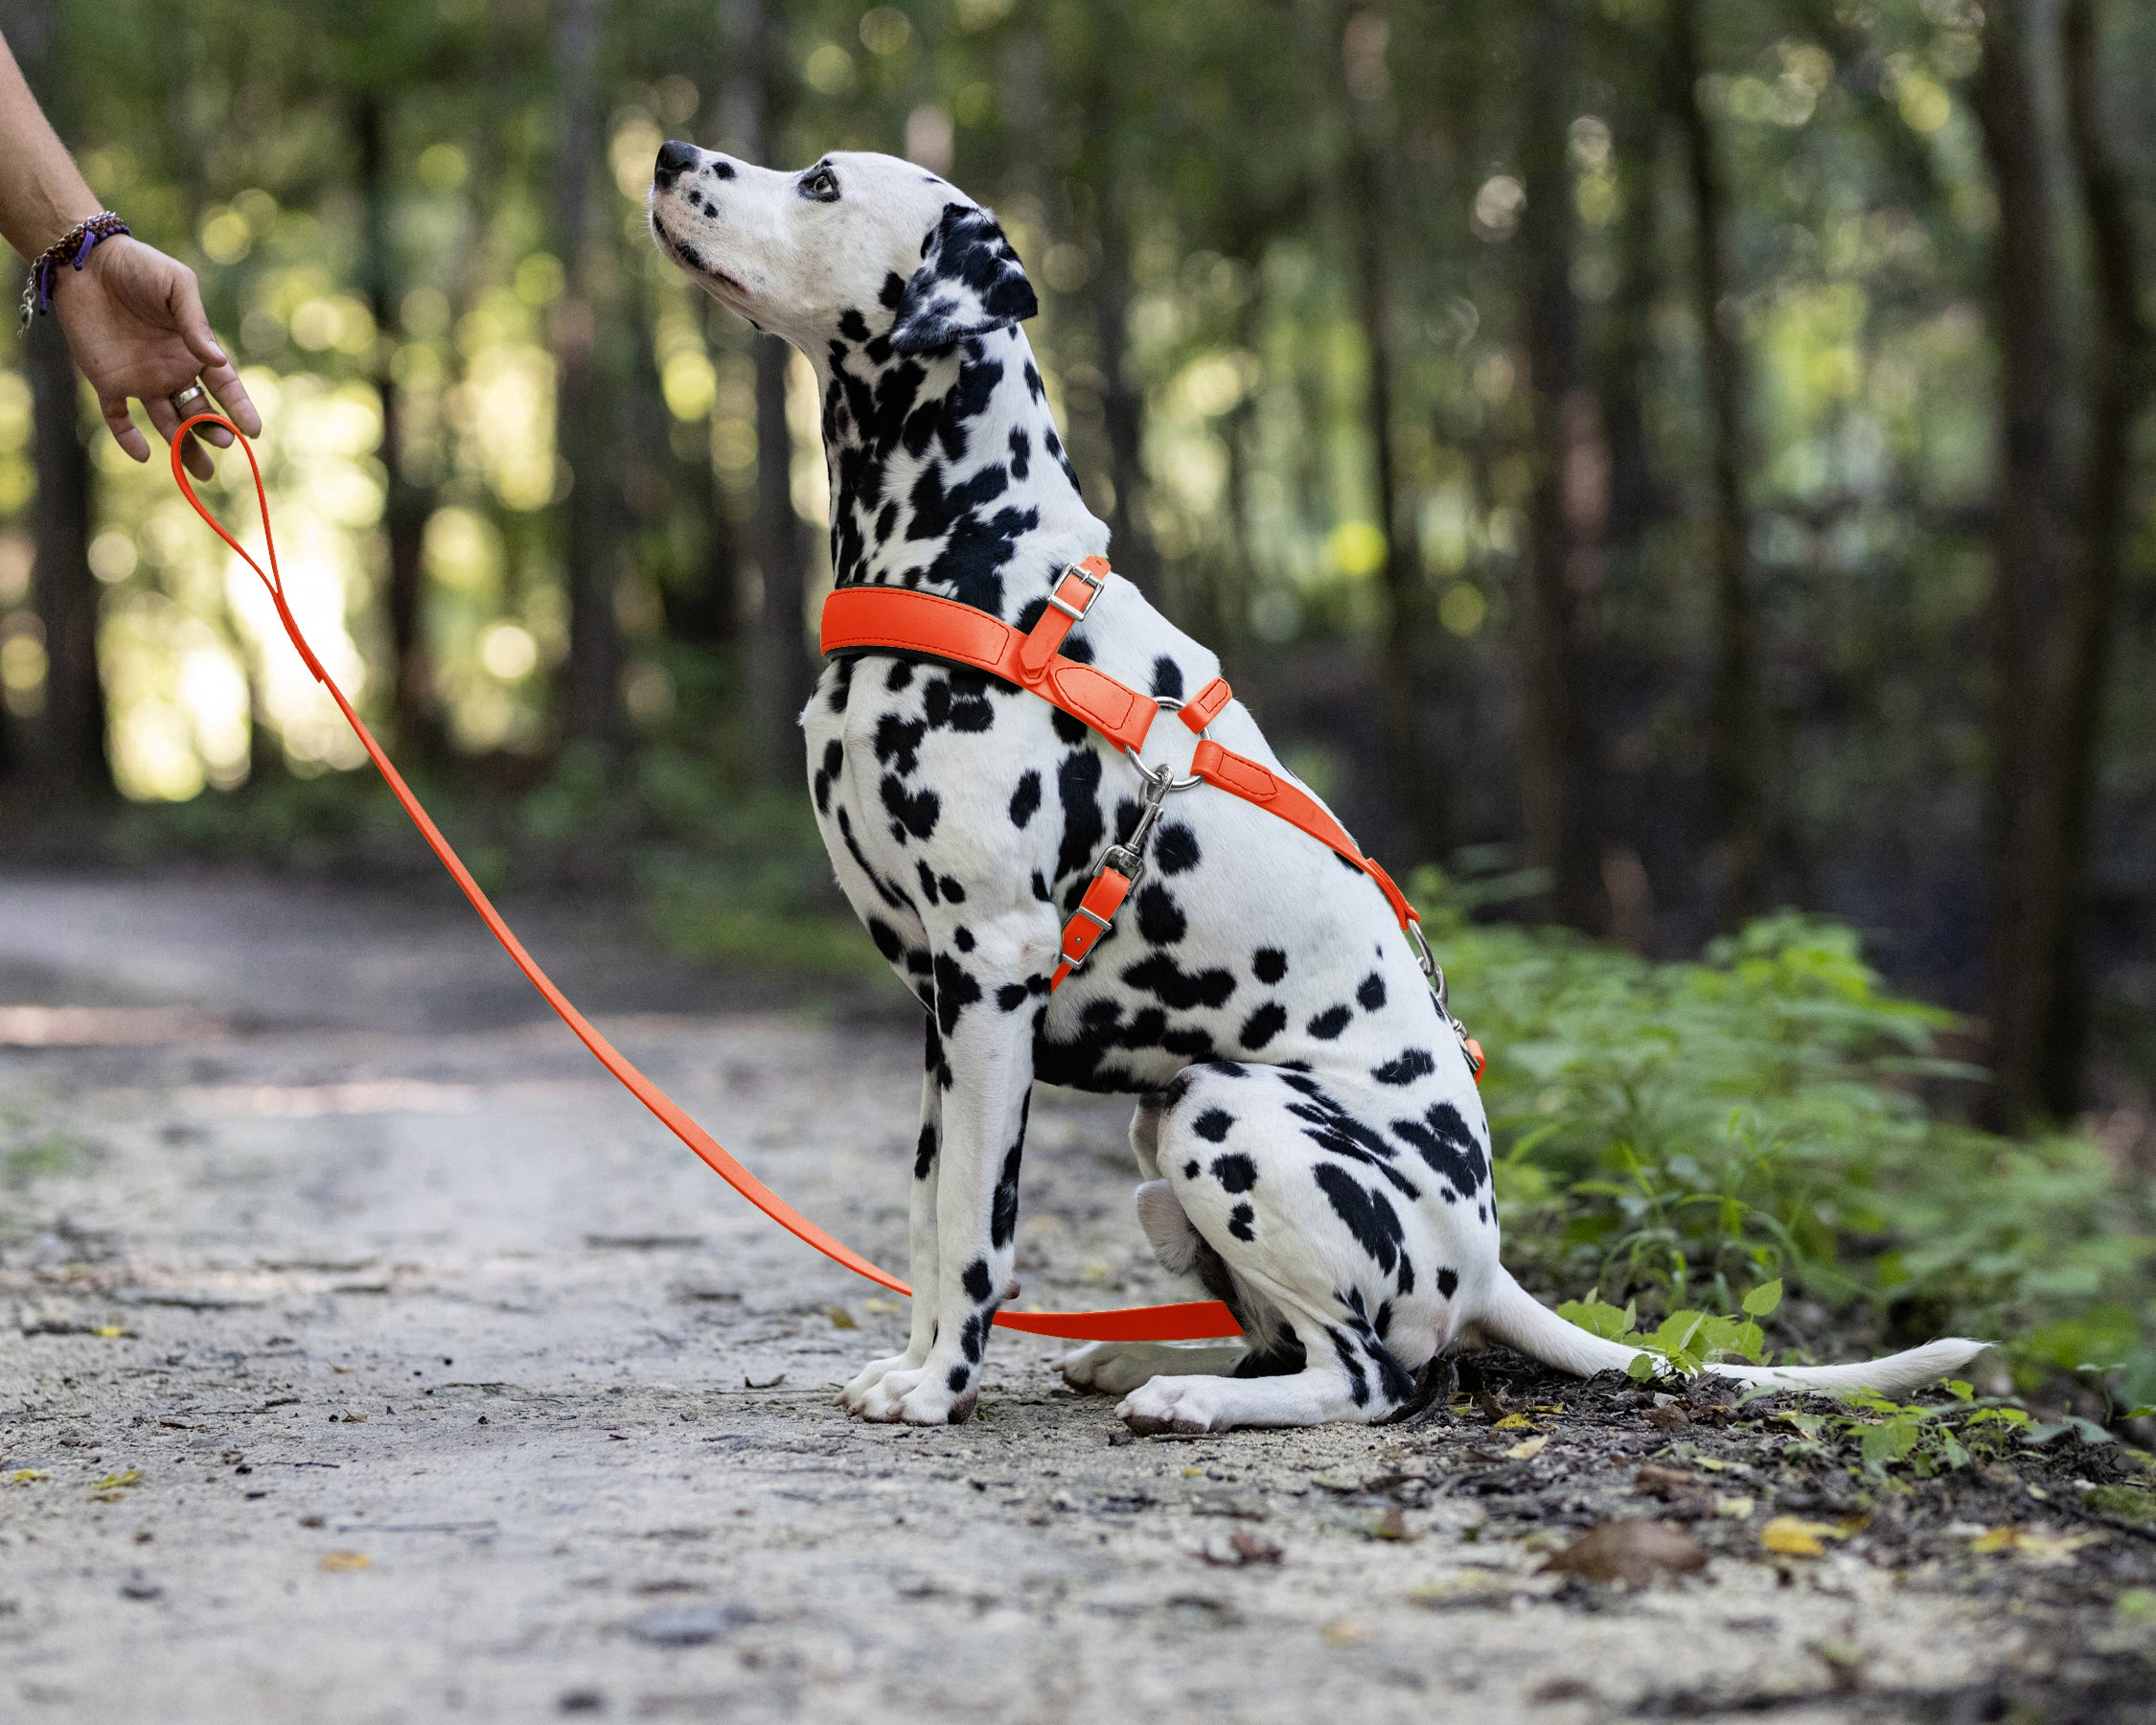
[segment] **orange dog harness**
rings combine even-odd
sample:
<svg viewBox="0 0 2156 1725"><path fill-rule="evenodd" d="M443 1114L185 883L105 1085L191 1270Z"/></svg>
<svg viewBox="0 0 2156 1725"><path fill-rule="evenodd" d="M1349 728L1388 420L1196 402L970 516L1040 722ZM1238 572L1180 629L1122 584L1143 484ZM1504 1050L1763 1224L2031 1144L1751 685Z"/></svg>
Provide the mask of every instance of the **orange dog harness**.
<svg viewBox="0 0 2156 1725"><path fill-rule="evenodd" d="M1420 932L1418 914L1381 864L1362 852L1342 824L1313 797L1271 768L1223 748L1205 733L1233 697L1228 682L1217 676L1186 702L1148 696L1060 651L1072 627L1085 619L1104 589L1111 565L1097 555L1066 566L1038 622L1025 632L963 603L905 588L867 586L836 589L824 602L819 643L825 656L860 651L893 651L919 655L978 670L1038 695L1120 748L1144 777L1143 812L1132 836L1107 848L1063 933L1051 992L1081 967L1105 933L1142 872L1145 841L1168 794L1204 782L1273 814L1340 855L1376 884L1417 949L1421 964L1479 1081L1484 1065L1481 1048L1450 1015L1443 978ZM1148 767L1139 753L1154 722L1164 711L1173 711L1198 738L1187 778L1177 779L1169 766Z"/></svg>

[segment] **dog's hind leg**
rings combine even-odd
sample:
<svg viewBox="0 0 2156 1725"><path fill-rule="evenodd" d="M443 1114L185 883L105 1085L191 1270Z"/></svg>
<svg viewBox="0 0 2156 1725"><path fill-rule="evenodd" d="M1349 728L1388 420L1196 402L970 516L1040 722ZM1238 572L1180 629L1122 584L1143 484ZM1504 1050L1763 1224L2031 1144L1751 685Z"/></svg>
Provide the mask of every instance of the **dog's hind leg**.
<svg viewBox="0 0 2156 1725"><path fill-rule="evenodd" d="M858 1413L870 1391L892 1371L917 1369L926 1361L935 1336L936 1312L933 1292L937 1279L938 1247L936 1212L937 1175L940 1162L942 1053L936 1024L932 1015L927 1022L921 1124L909 1182L908 1276L917 1293L912 1301L909 1337L906 1352L869 1363L845 1386L838 1398L839 1405Z"/></svg>

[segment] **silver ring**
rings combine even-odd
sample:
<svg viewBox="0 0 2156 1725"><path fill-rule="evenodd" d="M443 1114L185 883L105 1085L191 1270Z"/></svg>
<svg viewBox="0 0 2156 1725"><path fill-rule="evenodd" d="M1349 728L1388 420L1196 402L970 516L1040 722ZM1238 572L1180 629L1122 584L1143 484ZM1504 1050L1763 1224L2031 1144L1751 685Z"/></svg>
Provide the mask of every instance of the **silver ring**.
<svg viewBox="0 0 2156 1725"><path fill-rule="evenodd" d="M189 404L198 400L207 402L209 392L197 381L169 399L171 403L184 421L194 410Z"/></svg>

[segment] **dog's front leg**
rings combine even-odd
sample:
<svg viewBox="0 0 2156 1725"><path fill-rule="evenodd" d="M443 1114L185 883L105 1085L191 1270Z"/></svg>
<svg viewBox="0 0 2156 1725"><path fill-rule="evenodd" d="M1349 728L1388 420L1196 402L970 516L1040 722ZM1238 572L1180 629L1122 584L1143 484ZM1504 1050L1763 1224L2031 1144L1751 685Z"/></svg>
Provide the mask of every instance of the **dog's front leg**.
<svg viewBox="0 0 2156 1725"><path fill-rule="evenodd" d="M924 1304L933 1300L933 1337L920 1365L889 1370L860 1397L858 1411L870 1419L924 1424L955 1423L969 1417L977 1399L989 1329L997 1308L1013 1289L1019 1177L1032 1075L1033 997L1024 993L1007 1009L952 952L936 959L936 1007L949 1080L941 1097L941 1138L935 1173L935 1252L933 1282L915 1282L916 1336ZM974 961L987 957L988 937L976 937ZM1031 954L1014 940L1010 956L1021 964ZM981 967L992 978L1001 966Z"/></svg>
<svg viewBox="0 0 2156 1725"><path fill-rule="evenodd" d="M869 1392L892 1371L919 1369L927 1359L935 1336L938 1249L936 1199L941 1148L942 1073L945 1064L936 1022L932 1015L927 1021L920 1133L916 1143L909 1181L909 1277L914 1288L908 1344L904 1353L870 1362L840 1392L838 1403L851 1412L860 1413Z"/></svg>

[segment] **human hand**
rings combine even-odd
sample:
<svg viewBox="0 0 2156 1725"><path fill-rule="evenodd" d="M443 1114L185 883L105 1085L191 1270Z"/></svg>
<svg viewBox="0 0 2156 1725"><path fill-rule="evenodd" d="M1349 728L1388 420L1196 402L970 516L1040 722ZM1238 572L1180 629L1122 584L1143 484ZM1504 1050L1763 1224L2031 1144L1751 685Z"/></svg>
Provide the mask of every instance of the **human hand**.
<svg viewBox="0 0 2156 1725"><path fill-rule="evenodd" d="M140 399L156 429L170 443L183 420L170 399L199 378L233 423L249 436L260 435L261 421L234 368L210 330L194 271L167 255L126 235L98 243L80 272L64 265L57 272L54 306L75 361L96 392L103 418L120 447L138 463L149 460L150 447L129 415L128 399ZM197 479L212 477L212 462L191 432L182 457ZM221 448L233 441L223 426L207 426L200 434Z"/></svg>

